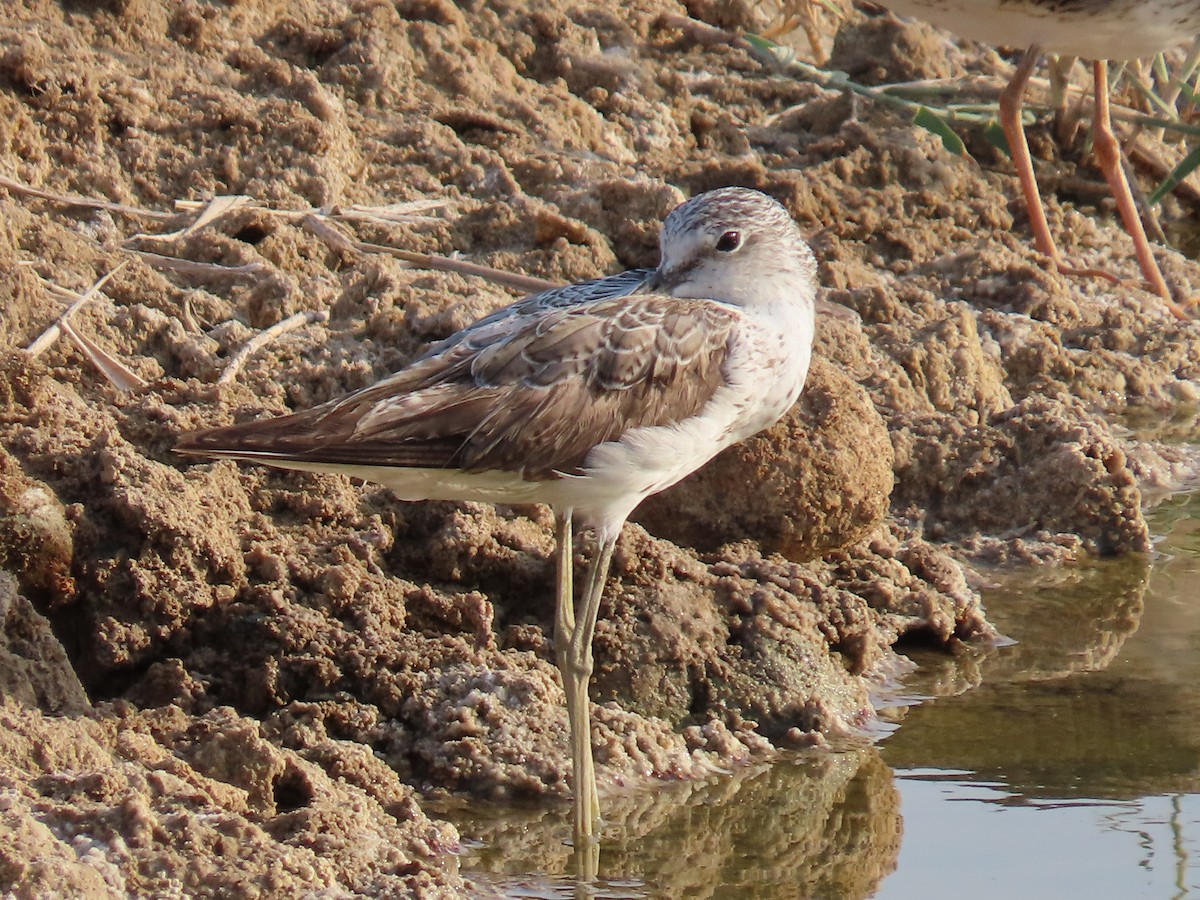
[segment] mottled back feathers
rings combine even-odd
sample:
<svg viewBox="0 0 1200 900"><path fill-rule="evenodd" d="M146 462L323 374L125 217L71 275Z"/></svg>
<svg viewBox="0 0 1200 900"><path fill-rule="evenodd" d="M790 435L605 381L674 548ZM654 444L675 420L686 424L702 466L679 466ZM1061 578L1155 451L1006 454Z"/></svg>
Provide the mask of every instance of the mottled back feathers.
<svg viewBox="0 0 1200 900"><path fill-rule="evenodd" d="M526 485L595 473L593 449L619 441L630 454L609 465L604 490L621 496L620 481L628 481L630 494L661 489L710 457L741 426L779 415L778 404L801 389L811 343L815 263L788 210L764 194L743 188L723 188L694 197L671 212L660 233L661 265L544 291L501 309L437 344L408 367L373 386L305 412L185 435L176 448L183 453L236 458L303 469L352 471L381 478L380 469L442 470L437 476L414 475L412 492L454 496L458 485L468 496L491 474L510 474ZM747 378L763 377L762 385L747 387ZM735 396L721 390L736 384Z"/></svg>
<svg viewBox="0 0 1200 900"><path fill-rule="evenodd" d="M637 426L671 424L695 414L723 382L722 368L740 311L710 301L684 301L651 293L507 315L499 324L486 318L400 372L348 397L290 416L199 432L186 436L176 448L182 453L364 465L511 471L534 481L578 472L591 448Z"/></svg>

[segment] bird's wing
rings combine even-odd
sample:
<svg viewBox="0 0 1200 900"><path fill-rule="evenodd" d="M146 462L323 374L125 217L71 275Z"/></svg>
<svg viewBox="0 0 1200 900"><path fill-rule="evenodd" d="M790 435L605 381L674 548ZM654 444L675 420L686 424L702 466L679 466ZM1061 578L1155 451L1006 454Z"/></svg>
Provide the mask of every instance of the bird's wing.
<svg viewBox="0 0 1200 900"><path fill-rule="evenodd" d="M725 363L742 313L713 301L680 299L653 294L637 294L510 315L503 329L469 327L453 343L373 386L303 413L186 435L177 447L182 453L353 465L511 471L530 479L545 479L578 471L593 446L616 438L632 427L674 423L697 413L725 381Z"/></svg>
<svg viewBox="0 0 1200 900"><path fill-rule="evenodd" d="M552 310L626 296L643 292L656 270L643 268L629 270L587 281L572 283L549 289L520 299L476 321L466 328L430 346L423 357L440 355L466 337L478 342L486 336L508 329L514 321Z"/></svg>

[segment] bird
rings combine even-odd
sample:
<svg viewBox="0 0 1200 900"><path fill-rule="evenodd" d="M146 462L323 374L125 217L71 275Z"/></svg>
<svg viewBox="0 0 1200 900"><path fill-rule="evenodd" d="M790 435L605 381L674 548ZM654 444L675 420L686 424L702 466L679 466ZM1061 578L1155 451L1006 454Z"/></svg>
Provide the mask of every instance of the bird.
<svg viewBox="0 0 1200 900"><path fill-rule="evenodd" d="M1141 272L1149 287L1178 319L1188 318L1184 307L1176 303L1153 254L1124 171L1120 146L1112 129L1109 100L1108 60L1125 61L1153 55L1183 42L1200 31L1200 0L880 0L881 4L900 14L921 18L965 38L1007 47L1027 47L1000 99L1000 122L1012 155L1028 211L1036 248L1063 274L1100 276L1116 283L1120 280L1103 270L1074 268L1060 255L1046 219L1021 118L1024 93L1031 74L1043 52L1092 60L1095 95L1093 130L1097 162L1110 187L1125 228L1132 239Z"/></svg>
<svg viewBox="0 0 1200 900"><path fill-rule="evenodd" d="M680 481L723 449L777 422L799 398L809 368L815 326L816 262L796 222L780 202L752 188L726 187L699 194L670 211L659 231L659 265L556 288L518 300L433 345L413 362L378 383L301 412L182 434L174 449L183 455L223 458L293 470L339 473L382 484L402 500L466 500L508 504L547 503L554 512L556 550L554 650L566 700L572 761L574 851L598 859L600 808L592 753L588 689L593 668L592 639L612 555L625 520L643 499ZM593 533L595 546L577 607L573 591L573 528Z"/></svg>

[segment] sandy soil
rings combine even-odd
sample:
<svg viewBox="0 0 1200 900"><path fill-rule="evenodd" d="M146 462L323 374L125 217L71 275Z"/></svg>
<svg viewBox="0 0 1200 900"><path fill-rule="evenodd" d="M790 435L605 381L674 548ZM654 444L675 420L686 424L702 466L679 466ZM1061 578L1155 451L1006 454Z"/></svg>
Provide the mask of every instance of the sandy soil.
<svg viewBox="0 0 1200 900"><path fill-rule="evenodd" d="M0 173L30 185L170 213L176 201L245 193L274 210L341 209L432 199L445 204L422 219L336 221L357 238L566 281L654 263L658 222L685 195L727 183L759 187L784 201L812 238L828 300L856 314L823 318L809 387L789 418L642 508L620 542L597 636L595 745L605 785L687 776L870 730L870 688L897 667L896 644L915 639L947 650L992 638L967 563L1068 560L1083 554L1149 551L1141 497L1196 477L1195 459L1167 444L1133 440L1108 419L1134 405L1164 410L1199 396L1200 327L1173 321L1139 288L1066 279L1038 265L1007 164L981 137L969 140L977 161L949 157L937 139L887 110L799 81L728 43L703 41L671 21L689 11L669 1L496 3L141 0L86 4L29 1L0 13ZM496 285L329 246L296 218L246 206L192 232L193 211L159 219L0 192L0 564L0 888L17 896L334 895L460 896L468 889L449 855L459 837L421 810L430 792L566 800L566 719L551 652L552 520L546 509L396 503L384 490L339 479L183 461L170 450L180 431L304 407L369 383L514 294ZM835 36L832 64L867 82L1005 71L993 50L961 50L927 27L857 14ZM1048 176L1050 220L1068 257L1136 276L1129 246L1085 161L1034 131ZM35 358L25 351L67 305L39 279L79 292L121 267L73 323L148 382L134 391L116 389L65 339ZM329 316L268 343L228 384L216 382L234 354L260 330L303 311ZM691 13L723 28L762 28L752 6L694 2ZM1163 266L1189 295L1200 286L1200 266L1164 249ZM229 268L166 270L130 248Z"/></svg>

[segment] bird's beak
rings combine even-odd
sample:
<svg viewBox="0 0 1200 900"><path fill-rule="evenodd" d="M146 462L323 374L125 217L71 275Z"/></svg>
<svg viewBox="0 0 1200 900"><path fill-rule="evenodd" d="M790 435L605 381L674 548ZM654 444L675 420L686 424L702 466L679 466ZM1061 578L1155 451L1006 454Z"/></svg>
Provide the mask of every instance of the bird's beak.
<svg viewBox="0 0 1200 900"><path fill-rule="evenodd" d="M641 291L648 293L672 294L687 278L693 267L689 266L677 267L671 270L656 269L643 284Z"/></svg>
<svg viewBox="0 0 1200 900"><path fill-rule="evenodd" d="M693 260L674 265L671 269L664 270L660 264L642 285L638 292L649 293L673 294L683 284L688 281L697 267L697 261Z"/></svg>

